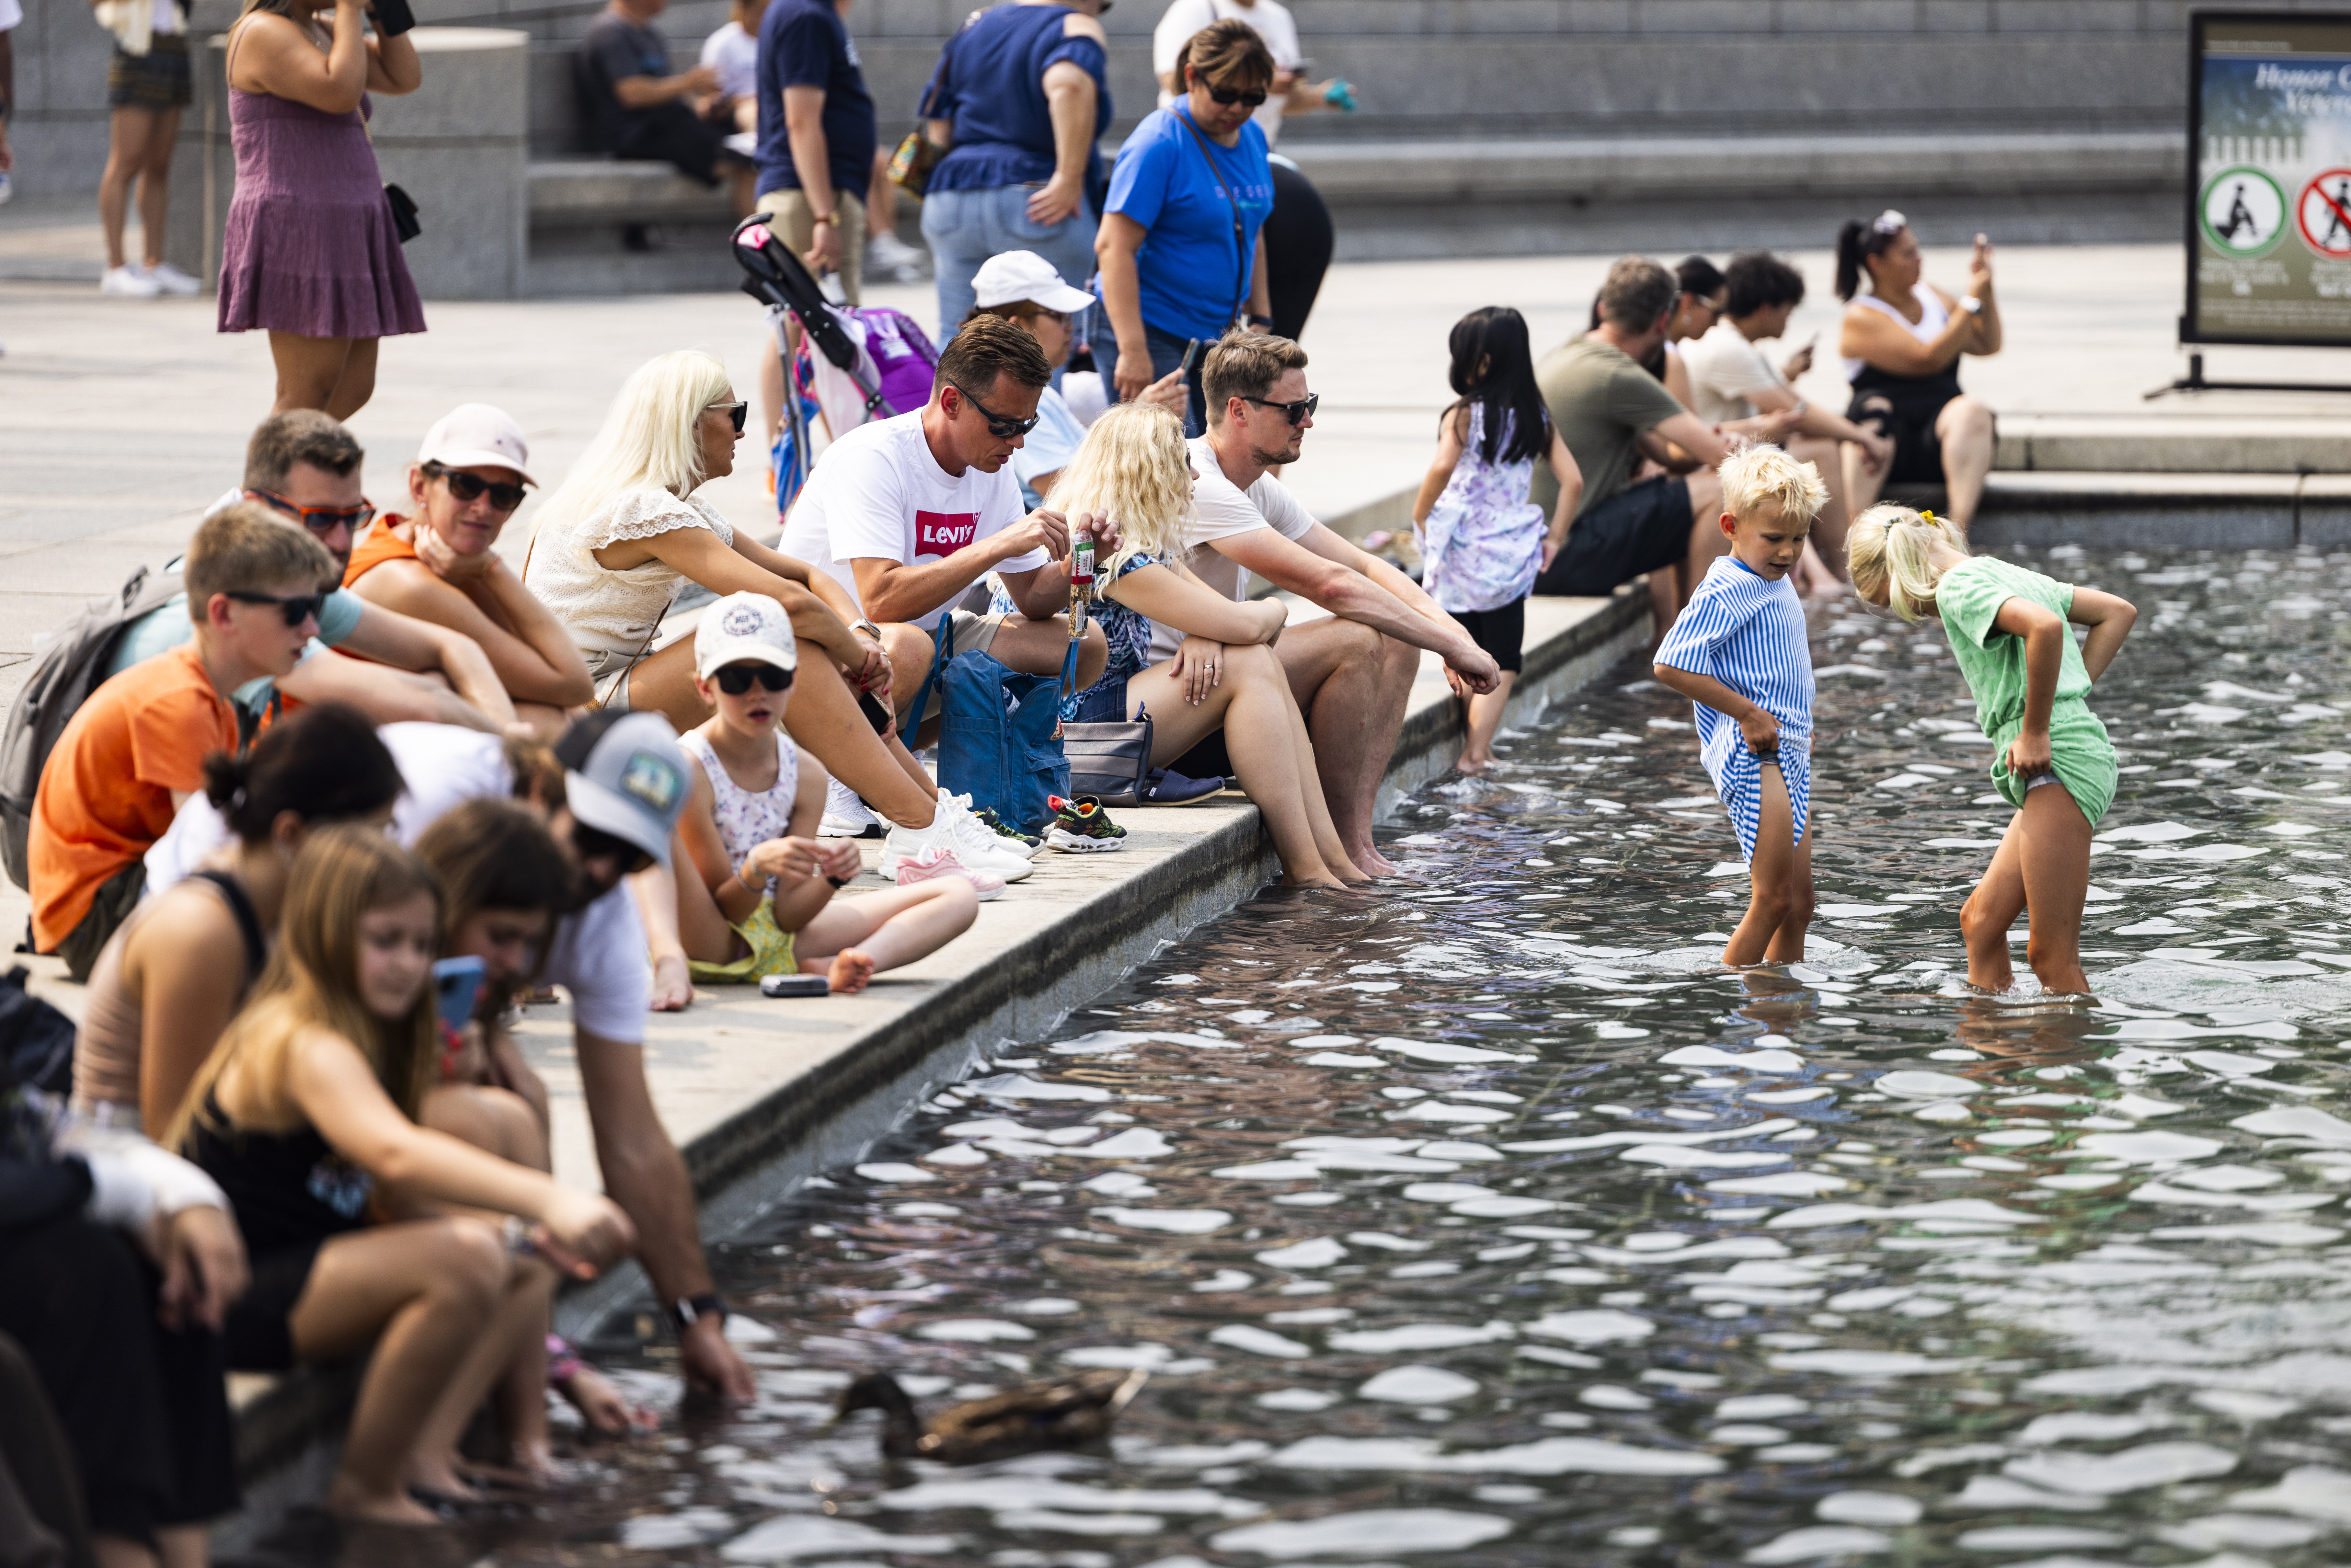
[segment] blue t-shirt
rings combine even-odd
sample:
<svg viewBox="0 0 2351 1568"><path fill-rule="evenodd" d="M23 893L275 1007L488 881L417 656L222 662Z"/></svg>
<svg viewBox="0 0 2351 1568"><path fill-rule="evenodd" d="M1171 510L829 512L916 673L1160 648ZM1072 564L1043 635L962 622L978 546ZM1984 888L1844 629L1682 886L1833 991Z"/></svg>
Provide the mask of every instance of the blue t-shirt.
<svg viewBox="0 0 2351 1568"><path fill-rule="evenodd" d="M1257 234L1272 208L1273 189L1266 137L1253 121L1242 124L1238 145L1228 150L1192 127L1186 105L1180 100L1142 120L1118 151L1105 212L1123 214L1149 231L1137 254L1142 311L1146 325L1178 337L1217 338L1233 323L1237 293L1244 309ZM1238 204L1242 233L1234 233L1234 202Z"/></svg>
<svg viewBox="0 0 2351 1568"><path fill-rule="evenodd" d="M841 17L825 0L774 0L760 21L756 69L758 128L757 151L758 194L801 186L792 161L782 96L786 87L816 87L826 91L820 123L826 139L830 177L836 192L863 200L869 185L878 133L873 102L864 82L857 50Z"/></svg>
<svg viewBox="0 0 2351 1568"><path fill-rule="evenodd" d="M1042 77L1052 65L1064 60L1077 64L1094 79L1097 94L1096 120L1089 142L1086 186L1091 201L1101 187L1100 158L1094 145L1110 126L1112 112L1104 48L1091 37L1064 37L1064 19L1077 13L1061 5L1006 5L982 12L944 47L922 114L953 122L953 147L932 172L927 188L933 191L991 189L1049 180L1055 170L1055 140Z"/></svg>
<svg viewBox="0 0 2351 1568"><path fill-rule="evenodd" d="M1068 465L1084 441L1086 431L1058 391L1049 386L1042 391L1037 411L1040 421L1012 455L1011 465L1019 483L1024 502L1032 511L1043 504L1043 499L1031 487L1030 481L1040 476L1057 474Z"/></svg>

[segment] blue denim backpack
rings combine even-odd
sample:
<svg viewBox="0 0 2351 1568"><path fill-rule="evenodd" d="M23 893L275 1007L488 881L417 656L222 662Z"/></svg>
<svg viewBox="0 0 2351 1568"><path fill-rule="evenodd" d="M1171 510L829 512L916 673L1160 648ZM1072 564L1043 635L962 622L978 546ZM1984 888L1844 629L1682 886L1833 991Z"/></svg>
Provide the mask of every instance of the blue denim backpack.
<svg viewBox="0 0 2351 1568"><path fill-rule="evenodd" d="M1051 817L1047 797L1068 792L1070 770L1061 742L1059 708L1061 692L1073 676L1078 643L1072 639L1059 677L1021 674L977 650L954 656L951 618L944 615L932 632L937 651L912 709L912 727L919 727L933 682L942 683L943 695L936 768L939 783L951 793L970 795L973 811L992 808L1000 821L1027 832L1041 832Z"/></svg>

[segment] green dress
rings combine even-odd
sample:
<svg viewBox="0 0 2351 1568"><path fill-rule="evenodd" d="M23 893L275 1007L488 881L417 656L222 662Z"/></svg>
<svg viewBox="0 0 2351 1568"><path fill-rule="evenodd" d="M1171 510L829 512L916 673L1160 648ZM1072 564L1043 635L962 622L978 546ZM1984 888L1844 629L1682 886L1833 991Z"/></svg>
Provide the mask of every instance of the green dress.
<svg viewBox="0 0 2351 1568"><path fill-rule="evenodd" d="M1936 604L1958 664L1975 698L1980 727L1996 747L1991 777L2001 798L2021 809L2024 799L2023 780L2011 775L2006 750L2021 729L2028 687L2024 640L1994 629L2000 607L2013 597L2068 616L2074 587L1996 559L1978 556L1944 574L1936 586ZM2050 725L2053 770L2091 825L2100 821L2111 804L2118 781L2118 759L2104 726L2084 701L2093 684L2069 628L2064 643Z"/></svg>

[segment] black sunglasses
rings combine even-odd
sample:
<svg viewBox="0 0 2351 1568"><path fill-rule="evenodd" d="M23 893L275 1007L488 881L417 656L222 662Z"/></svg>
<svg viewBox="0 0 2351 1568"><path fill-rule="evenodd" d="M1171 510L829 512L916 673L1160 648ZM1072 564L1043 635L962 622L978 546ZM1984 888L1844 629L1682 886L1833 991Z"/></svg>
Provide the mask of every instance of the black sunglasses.
<svg viewBox="0 0 2351 1568"><path fill-rule="evenodd" d="M986 419L989 434L1000 439L1008 439L1025 435L1039 423L1041 415L1035 413L1024 420L1017 420L996 414L966 389L950 379L949 383Z"/></svg>
<svg viewBox="0 0 2351 1568"><path fill-rule="evenodd" d="M345 526L356 532L377 516L377 508L363 499L357 507L319 507L303 506L274 492L254 487L246 492L295 520L315 534L330 533L337 526Z"/></svg>
<svg viewBox="0 0 2351 1568"><path fill-rule="evenodd" d="M793 683L793 672L765 664L737 664L721 667L713 677L720 691L729 695L739 696L748 692L755 681L763 691L779 693L789 689Z"/></svg>
<svg viewBox="0 0 2351 1568"><path fill-rule="evenodd" d="M223 591L225 597L238 602L276 605L280 611L288 628L300 626L306 619L316 618L321 613L327 592L322 591L302 596L275 596L238 591Z"/></svg>
<svg viewBox="0 0 2351 1568"><path fill-rule="evenodd" d="M710 408L726 413L731 420L733 431L739 435L746 430L747 416L747 401L738 401L732 403L708 405Z"/></svg>
<svg viewBox="0 0 2351 1568"><path fill-rule="evenodd" d="M444 481L452 496L460 502L472 502L487 494L493 510L509 514L518 507L526 496L522 485L494 482L433 462L423 465L423 473Z"/></svg>
<svg viewBox="0 0 2351 1568"><path fill-rule="evenodd" d="M1290 402L1280 402L1257 397L1246 397L1243 401L1282 411L1292 426L1300 425L1314 413L1319 403L1319 394L1312 394L1304 399Z"/></svg>
<svg viewBox="0 0 2351 1568"><path fill-rule="evenodd" d="M1265 103L1269 95L1265 89L1247 90L1217 87L1210 85L1207 89L1213 101L1221 106L1243 105L1253 110Z"/></svg>

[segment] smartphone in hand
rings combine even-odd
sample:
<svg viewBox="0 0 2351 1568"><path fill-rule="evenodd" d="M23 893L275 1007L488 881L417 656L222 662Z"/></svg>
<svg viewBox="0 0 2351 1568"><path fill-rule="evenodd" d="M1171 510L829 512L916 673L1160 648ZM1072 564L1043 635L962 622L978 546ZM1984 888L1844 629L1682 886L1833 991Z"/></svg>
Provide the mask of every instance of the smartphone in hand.
<svg viewBox="0 0 2351 1568"><path fill-rule="evenodd" d="M409 0L373 0L372 7L378 35L382 37L397 37L413 29L417 24Z"/></svg>
<svg viewBox="0 0 2351 1568"><path fill-rule="evenodd" d="M486 962L478 956L464 955L437 960L432 967L438 1017L450 1030L461 1030L473 1018L486 977Z"/></svg>
<svg viewBox="0 0 2351 1568"><path fill-rule="evenodd" d="M894 717L891 710L870 692L861 691L858 696L858 706L875 734L881 735L888 730Z"/></svg>

